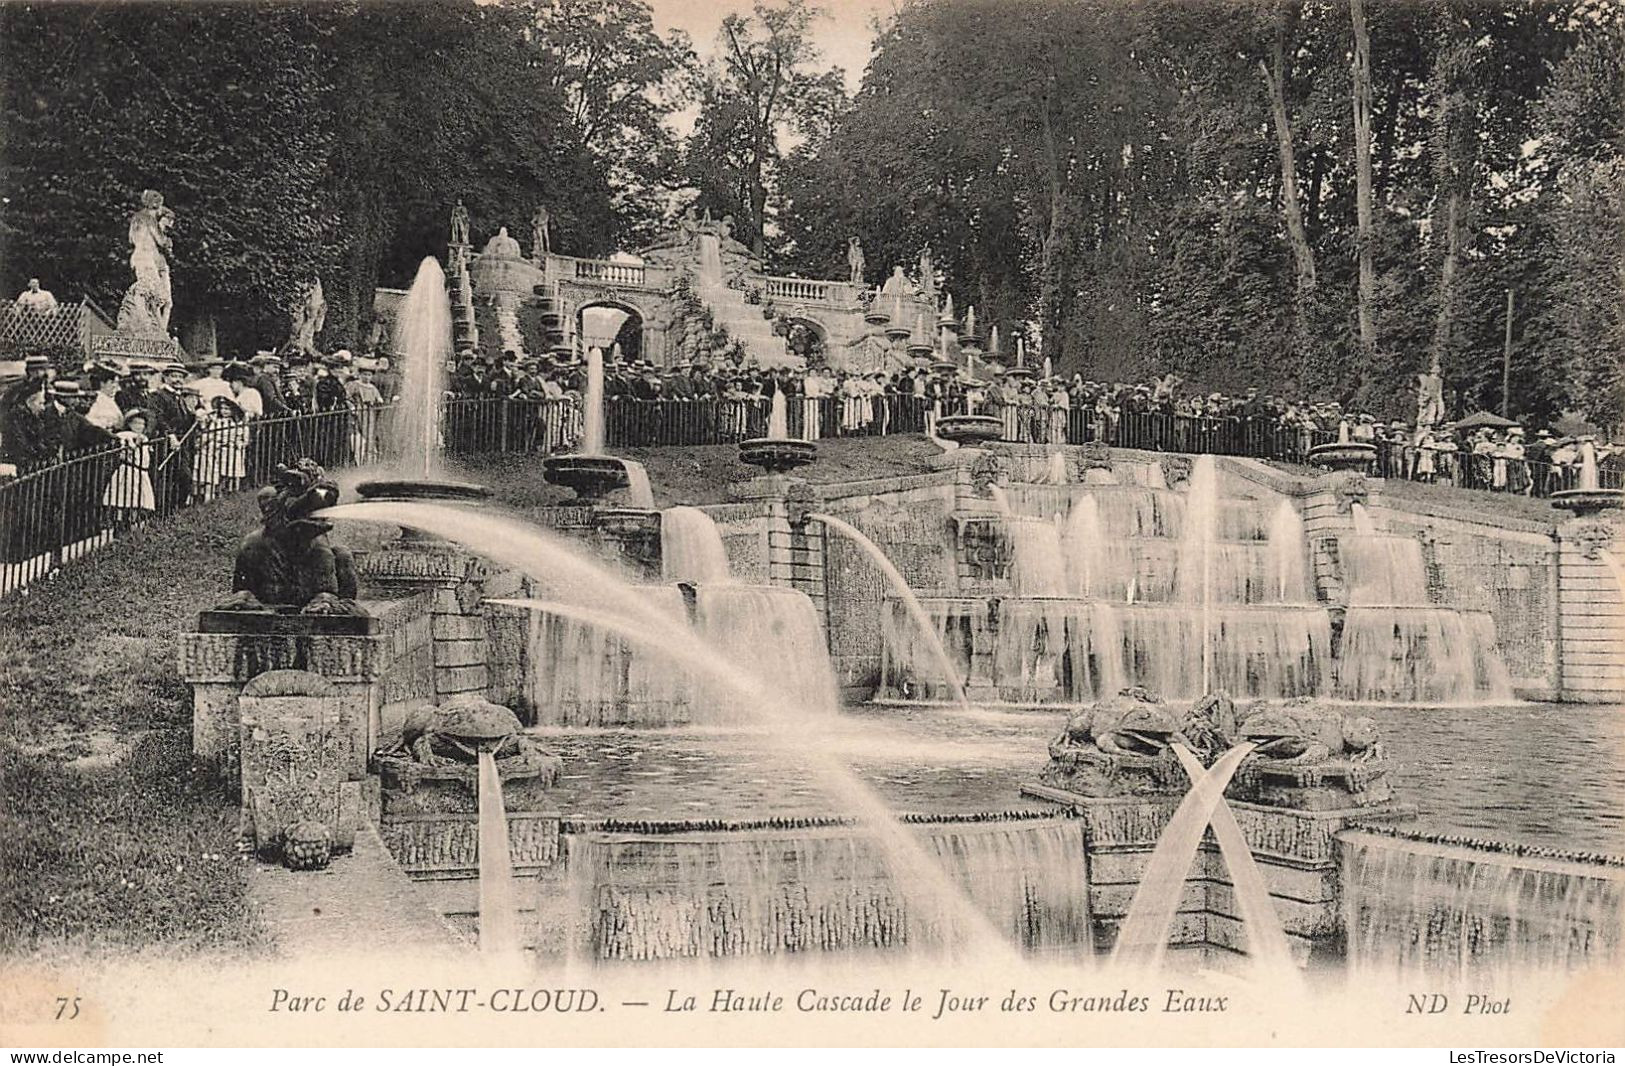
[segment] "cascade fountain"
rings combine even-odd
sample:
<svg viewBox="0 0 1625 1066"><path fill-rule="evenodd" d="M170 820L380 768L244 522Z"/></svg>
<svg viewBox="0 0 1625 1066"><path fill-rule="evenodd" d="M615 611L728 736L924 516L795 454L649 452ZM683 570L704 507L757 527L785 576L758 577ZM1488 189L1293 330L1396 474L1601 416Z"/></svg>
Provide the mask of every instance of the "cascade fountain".
<svg viewBox="0 0 1625 1066"><path fill-rule="evenodd" d="M396 409L388 423L387 454L398 460L405 473L425 478L433 475L442 451L442 417L445 365L451 354L451 314L443 272L437 259L425 256L397 315L394 339L395 354L401 369L401 388Z"/></svg>
<svg viewBox="0 0 1625 1066"><path fill-rule="evenodd" d="M1579 442L1579 464L1578 483L1576 488L1552 493L1550 498L1553 505L1581 515L1625 508L1625 489L1602 489L1594 439L1586 437Z"/></svg>
<svg viewBox="0 0 1625 1066"><path fill-rule="evenodd" d="M1127 685L1142 685L1171 698L1221 690L1240 696L1281 698L1321 693L1330 677L1331 615L1315 603L1307 578L1307 549L1302 524L1289 502L1223 499L1211 456L1195 460L1184 491L1155 487L1152 475L1108 480L1093 466L1083 481L1062 486L1018 483L994 490L1008 570L986 598L955 595L921 598L953 660L969 664L977 686L987 685L999 699L1022 703L1090 702ZM884 628L889 691L928 691L908 665L923 648L898 624Z"/></svg>
<svg viewBox="0 0 1625 1066"><path fill-rule="evenodd" d="M1378 532L1363 504L1353 504L1354 533L1339 544L1347 600L1337 661L1335 692L1341 698L1358 701L1391 702L1511 702L1511 682L1495 648L1493 626L1485 615L1476 616L1432 604L1421 543L1416 538Z"/></svg>
<svg viewBox="0 0 1625 1066"><path fill-rule="evenodd" d="M647 473L641 463L605 454L604 378L603 351L596 346L587 350L586 385L583 400L583 430L578 450L571 454L547 457L543 462L543 476L548 482L575 489L579 501L590 504L600 501L608 503L611 493L620 493L624 509L634 512L652 512L654 505Z"/></svg>

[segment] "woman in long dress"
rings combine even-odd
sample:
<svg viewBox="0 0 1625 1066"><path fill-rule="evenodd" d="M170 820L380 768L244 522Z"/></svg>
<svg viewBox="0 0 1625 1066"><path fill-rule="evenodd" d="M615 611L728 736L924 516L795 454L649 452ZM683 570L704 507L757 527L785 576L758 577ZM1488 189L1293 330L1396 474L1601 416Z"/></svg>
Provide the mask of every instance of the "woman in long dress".
<svg viewBox="0 0 1625 1066"><path fill-rule="evenodd" d="M103 506L113 511L121 524L129 525L141 521L144 514L150 514L156 510L155 497L150 475L152 452L146 433L149 421L144 411L136 409L126 413L122 429L114 435L121 448L119 462L103 495Z"/></svg>

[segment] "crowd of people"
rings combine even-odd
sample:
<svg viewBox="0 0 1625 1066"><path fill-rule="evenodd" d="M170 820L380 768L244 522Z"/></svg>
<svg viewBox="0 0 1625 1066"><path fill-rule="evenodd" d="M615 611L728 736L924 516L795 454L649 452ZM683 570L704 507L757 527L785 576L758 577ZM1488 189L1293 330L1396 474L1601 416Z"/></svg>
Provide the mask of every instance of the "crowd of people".
<svg viewBox="0 0 1625 1066"><path fill-rule="evenodd" d="M987 367L977 378L943 364L866 372L821 366L768 368L725 361L656 365L636 358L608 362L604 383L610 444L628 445L721 443L766 434L774 395L783 394L789 435L808 438L934 431L937 419L956 413L998 417L1010 442L1048 444L1100 442L1117 446L1302 460L1313 446L1344 436L1376 447L1378 475L1541 496L1575 484L1581 441L1542 430L1528 438L1522 427L1416 427L1345 409L1334 401L1292 401L1251 388L1241 395L1189 390L1175 374L1139 383L1111 383ZM90 363L64 374L42 354L27 357L23 376L0 395L0 480L73 460L85 467L53 522L64 526L66 513L94 512L96 528L130 522L260 482L274 464L305 453L330 466L376 459L382 421L399 387L385 360L355 359L347 352L297 361L264 351L247 361ZM565 450L581 436L585 363L488 352L461 356L446 367L444 447L455 452ZM1603 445L1596 454L1611 475L1625 456ZM7 546L10 559L36 546L27 536Z"/></svg>
<svg viewBox="0 0 1625 1066"><path fill-rule="evenodd" d="M88 363L65 374L42 354L24 359L24 375L0 392L0 478L18 478L22 483L8 506L5 550L8 562L28 557L53 538L65 543L262 482L272 466L298 452L326 462L365 461L374 449L385 398L368 367L355 365L345 352L321 361L288 365L276 354L264 353L248 361L210 360L192 367L179 362ZM58 470L51 484L33 475Z"/></svg>

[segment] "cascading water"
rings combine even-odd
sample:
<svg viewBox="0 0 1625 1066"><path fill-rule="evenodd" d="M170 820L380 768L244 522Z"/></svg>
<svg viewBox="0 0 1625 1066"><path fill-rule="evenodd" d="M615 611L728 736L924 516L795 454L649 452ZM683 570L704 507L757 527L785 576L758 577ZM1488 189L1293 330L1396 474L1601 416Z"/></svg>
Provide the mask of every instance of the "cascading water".
<svg viewBox="0 0 1625 1066"><path fill-rule="evenodd" d="M1308 552L1301 519L1289 500L1221 499L1213 457L1197 458L1185 493L1137 485L1011 485L1004 499L1020 512L1002 520L1012 550L1011 596L991 601L935 597L928 610L950 655L1009 701L1045 703L1091 701L1127 685L1142 685L1167 698L1187 698L1210 690L1257 698L1287 698L1324 693L1329 680L1332 647L1330 614L1315 603L1308 581ZM895 626L885 628L888 691L907 692L930 687L907 673L906 636ZM1060 529L1040 516L1058 501L1069 505Z"/></svg>
<svg viewBox="0 0 1625 1066"><path fill-rule="evenodd" d="M1053 522L1035 518L1008 517L1004 519L1004 531L1010 538L1013 558L1011 568L1012 590L1016 596L1062 596L1068 593L1067 569L1060 531Z"/></svg>
<svg viewBox="0 0 1625 1066"><path fill-rule="evenodd" d="M1414 537L1378 532L1366 508L1356 503L1351 514L1355 532L1340 542L1339 551L1348 604L1337 658L1336 695L1354 701L1415 703L1474 702L1507 703L1513 698L1507 671L1497 651L1493 625L1486 615L1471 615L1430 603L1427 571L1421 543Z"/></svg>
<svg viewBox="0 0 1625 1066"><path fill-rule="evenodd" d="M820 619L812 601L798 590L780 587L725 584L695 587L695 628L706 644L743 670L750 670L758 684L780 691L787 702L809 715L832 716L839 711L838 690ZM733 713L721 712L724 720L749 721L749 708L737 708Z"/></svg>
<svg viewBox="0 0 1625 1066"><path fill-rule="evenodd" d="M760 830L662 835L596 833L572 842L570 878L588 916L588 954L594 958L635 960L770 955L814 951L941 946L949 934L932 913L916 910L899 893L872 844L842 826L785 831ZM1090 933L1081 827L1074 821L1048 819L1005 823L936 824L905 827L994 929L1030 951L1069 954L1088 950Z"/></svg>
<svg viewBox="0 0 1625 1066"><path fill-rule="evenodd" d="M479 941L481 953L487 959L512 961L520 954L517 906L507 821L500 774L492 753L482 750L478 756L479 894Z"/></svg>
<svg viewBox="0 0 1625 1066"><path fill-rule="evenodd" d="M605 728L609 727L670 728L712 719L712 704L697 701L692 680L672 664L649 654L613 632L567 617L526 607L525 601L491 600L487 611L516 611L527 629L527 643L515 668L538 726ZM665 618L670 626L687 626L687 610L682 591L672 585L645 588L646 612Z"/></svg>
<svg viewBox="0 0 1625 1066"><path fill-rule="evenodd" d="M426 478L436 473L443 447L442 424L445 366L452 353L450 304L440 263L431 256L422 261L413 283L397 313L393 339L396 358L401 370L401 389L396 407L388 421L387 452L405 472Z"/></svg>
<svg viewBox="0 0 1625 1066"><path fill-rule="evenodd" d="M1625 958L1625 869L1508 854L1370 834L1355 834L1344 841L1343 899L1351 979L1381 981L1443 978L1463 983L1475 991L1524 979L1539 971L1571 973L1587 966L1616 969Z"/></svg>
<svg viewBox="0 0 1625 1066"><path fill-rule="evenodd" d="M729 563L722 539L713 519L703 511L693 507L680 506L664 509L661 516L661 544L663 576L666 581L721 584L731 580Z"/></svg>
<svg viewBox="0 0 1625 1066"><path fill-rule="evenodd" d="M963 688L963 672L957 668L946 650L937 625L929 616L901 573L881 549L863 532L844 520L825 514L811 514L808 518L821 522L857 545L881 571L891 585L911 624L906 630L902 669L911 673L917 663L932 662L940 674L939 681L964 709L973 708ZM930 658L914 655L915 647L924 651Z"/></svg>
<svg viewBox="0 0 1625 1066"><path fill-rule="evenodd" d="M486 511L472 512L440 504L398 501L376 501L335 506L320 513L329 520L345 519L401 525L460 542L490 560L513 569L587 608L564 603L542 603L542 609L611 631L663 653L704 682L722 687L760 722L777 727L761 731L762 738L818 775L842 812L851 814L877 846L891 884L920 915L933 915L948 935L950 945L983 962L1010 958L1010 945L965 898L952 879L895 817L883 801L838 760L819 739L806 712L787 703L776 687L725 659L690 632L649 611L645 588L628 585L611 572L547 531Z"/></svg>
<svg viewBox="0 0 1625 1066"><path fill-rule="evenodd" d="M1113 951L1113 962L1158 969L1167 947L1169 929L1185 887L1186 878L1216 807L1223 802L1223 792L1242 760L1255 745L1244 742L1221 755L1208 772L1197 778L1174 812L1150 857L1127 913L1122 922Z"/></svg>

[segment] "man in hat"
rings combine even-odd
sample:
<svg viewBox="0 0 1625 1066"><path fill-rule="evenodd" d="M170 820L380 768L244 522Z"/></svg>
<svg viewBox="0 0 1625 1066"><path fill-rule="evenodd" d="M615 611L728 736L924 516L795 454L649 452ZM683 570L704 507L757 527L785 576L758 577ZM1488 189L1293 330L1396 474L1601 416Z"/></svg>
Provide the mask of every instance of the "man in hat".
<svg viewBox="0 0 1625 1066"><path fill-rule="evenodd" d="M114 444L113 434L86 418L96 394L84 388L77 380L67 379L54 382L49 390L61 420L63 446L68 453L78 453Z"/></svg>
<svg viewBox="0 0 1625 1066"><path fill-rule="evenodd" d="M196 424L196 397L185 397L181 391L189 376L188 368L177 360L163 365L153 377L156 383L148 389L147 408L153 421L148 434L155 439L162 437L166 446L154 450L155 493L161 510L178 508L190 500L192 492L192 439Z"/></svg>
<svg viewBox="0 0 1625 1066"><path fill-rule="evenodd" d="M264 409L266 418L279 418L293 413L278 380L283 364L281 359L273 353L266 352L258 354L251 362L257 371L249 384L259 393Z"/></svg>
<svg viewBox="0 0 1625 1066"><path fill-rule="evenodd" d="M122 385L116 395L116 401L122 412L146 407L148 380L155 368L152 364L141 361L133 361L127 364L126 371Z"/></svg>
<svg viewBox="0 0 1625 1066"><path fill-rule="evenodd" d="M26 378L8 391L12 403L5 414L5 431L0 440L0 460L15 466L19 474L57 460L62 450L62 420L48 393L48 383L42 375Z"/></svg>
<svg viewBox="0 0 1625 1066"><path fill-rule="evenodd" d="M8 386L4 394L0 398L0 404L8 408L32 389L34 381L44 381L48 383L51 376L51 362L44 354L32 353L24 358L24 377Z"/></svg>

